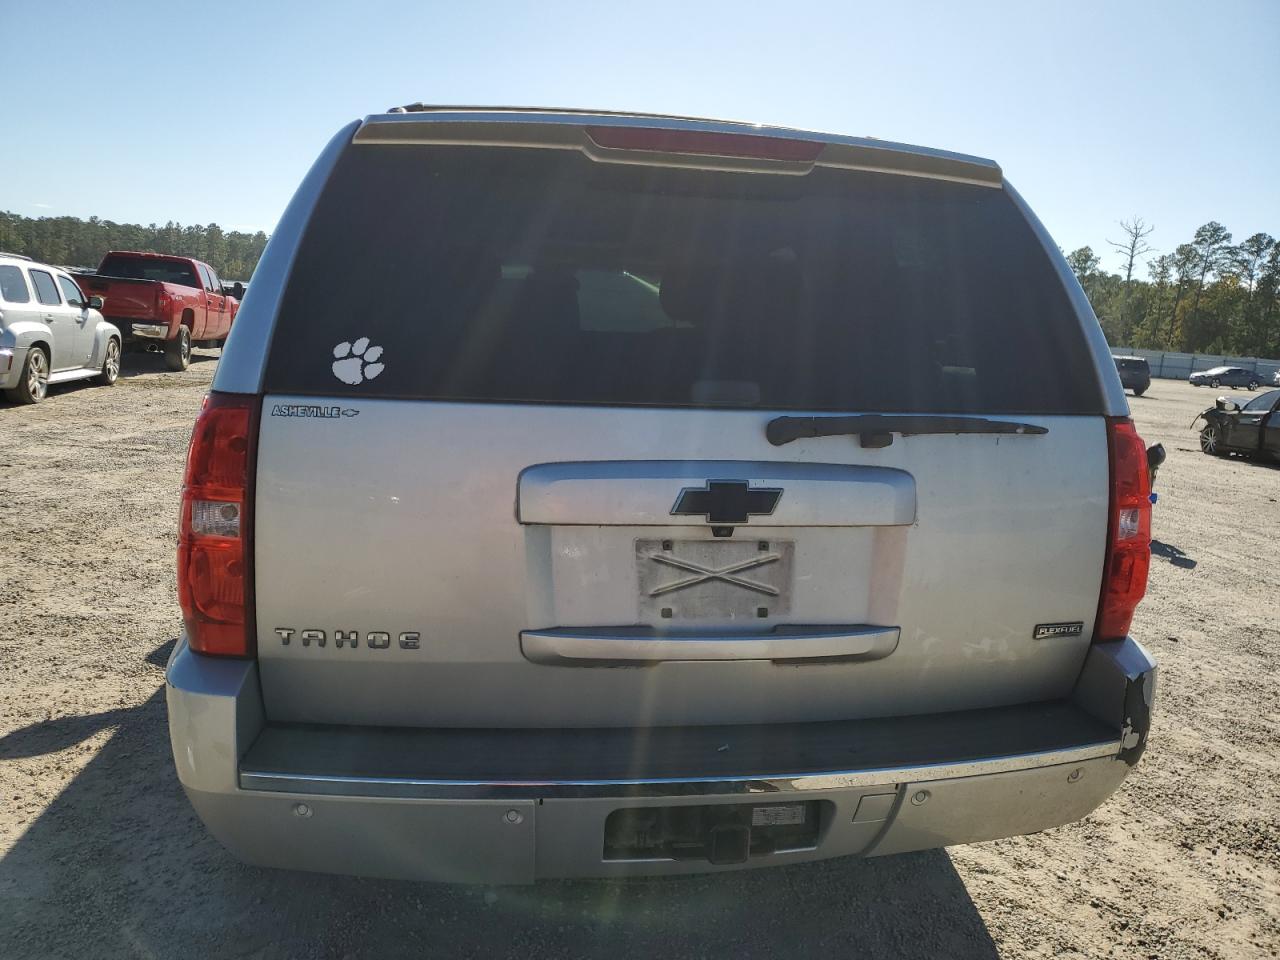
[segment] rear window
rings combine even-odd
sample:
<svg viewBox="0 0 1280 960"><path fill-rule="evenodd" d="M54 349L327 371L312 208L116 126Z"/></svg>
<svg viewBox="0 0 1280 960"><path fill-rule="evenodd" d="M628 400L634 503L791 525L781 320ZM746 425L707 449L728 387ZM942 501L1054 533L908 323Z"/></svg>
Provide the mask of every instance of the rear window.
<svg viewBox="0 0 1280 960"><path fill-rule="evenodd" d="M1041 245L1001 190L911 177L818 169L798 177L597 163L577 153L546 150L410 146L355 146L345 151L314 211L282 299L265 380L269 392L449 400L669 406L725 406L832 411L1099 413L1099 388L1079 323Z"/></svg>
<svg viewBox="0 0 1280 960"><path fill-rule="evenodd" d="M204 286L197 277L190 264L184 262L112 255L105 258L97 271L100 276L165 282L200 289Z"/></svg>
<svg viewBox="0 0 1280 960"><path fill-rule="evenodd" d="M0 265L0 296L9 303L26 303L30 301L30 295L25 278L20 268L10 265Z"/></svg>
<svg viewBox="0 0 1280 960"><path fill-rule="evenodd" d="M1148 364L1146 360L1142 359L1117 359L1116 362L1118 369L1122 370L1135 372L1148 370Z"/></svg>
<svg viewBox="0 0 1280 960"><path fill-rule="evenodd" d="M38 301L44 305L60 305L61 301L52 276L46 272L32 269L30 273L31 279L35 287Z"/></svg>

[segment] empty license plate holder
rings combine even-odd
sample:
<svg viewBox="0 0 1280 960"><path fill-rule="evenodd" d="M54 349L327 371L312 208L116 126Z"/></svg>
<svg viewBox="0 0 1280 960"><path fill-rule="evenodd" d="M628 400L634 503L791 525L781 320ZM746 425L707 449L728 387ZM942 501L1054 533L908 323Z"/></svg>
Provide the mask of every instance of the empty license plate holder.
<svg viewBox="0 0 1280 960"><path fill-rule="evenodd" d="M785 617L790 614L793 580L794 542L762 538L735 540L640 539L636 541L639 610L641 622L706 622L747 621Z"/></svg>

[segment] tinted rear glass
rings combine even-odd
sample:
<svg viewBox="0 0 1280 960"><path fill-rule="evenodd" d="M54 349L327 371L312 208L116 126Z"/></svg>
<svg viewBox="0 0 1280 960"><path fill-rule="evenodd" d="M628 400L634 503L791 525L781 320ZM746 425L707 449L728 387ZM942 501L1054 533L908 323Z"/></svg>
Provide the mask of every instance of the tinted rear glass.
<svg viewBox="0 0 1280 960"><path fill-rule="evenodd" d="M1140 359L1118 359L1116 362L1118 369L1127 371L1138 372L1145 371L1149 369L1147 361Z"/></svg>
<svg viewBox="0 0 1280 960"><path fill-rule="evenodd" d="M453 400L927 412L1098 413L1099 387L1079 325L1040 245L1007 196L1000 190L901 176L816 169L805 177L727 173L599 163L569 151L361 145L347 149L313 213L283 297L265 382L269 392Z"/></svg>
<svg viewBox="0 0 1280 960"><path fill-rule="evenodd" d="M107 256L97 271L100 276L166 282L200 289L203 285L199 280L191 266L185 262L123 256Z"/></svg>
<svg viewBox="0 0 1280 960"><path fill-rule="evenodd" d="M30 301L30 295L21 269L15 266L7 265L0 265L0 296L9 303L26 303Z"/></svg>
<svg viewBox="0 0 1280 960"><path fill-rule="evenodd" d="M42 305L60 305L61 301L52 276L46 272L32 269L30 273L31 279L35 287L37 298Z"/></svg>

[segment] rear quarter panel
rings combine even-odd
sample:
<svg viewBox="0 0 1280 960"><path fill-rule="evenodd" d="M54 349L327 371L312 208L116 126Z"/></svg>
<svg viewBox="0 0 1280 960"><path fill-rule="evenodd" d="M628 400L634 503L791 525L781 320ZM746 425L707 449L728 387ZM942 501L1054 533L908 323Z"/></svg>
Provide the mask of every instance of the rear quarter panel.
<svg viewBox="0 0 1280 960"><path fill-rule="evenodd" d="M0 310L4 315L4 325L0 333L0 345L25 348L37 340L48 342L53 338L50 329L34 312L11 306L0 306Z"/></svg>
<svg viewBox="0 0 1280 960"><path fill-rule="evenodd" d="M225 327L222 332L221 336L227 336L234 323L239 311L239 301L229 296L227 298L227 322Z"/></svg>
<svg viewBox="0 0 1280 960"><path fill-rule="evenodd" d="M172 305L169 315L166 319L169 325L168 339L177 338L179 327L189 320L193 339L203 339L207 321L207 309L203 291L181 285L165 283L164 287L169 293Z"/></svg>
<svg viewBox="0 0 1280 960"><path fill-rule="evenodd" d="M94 346L88 363L89 367L100 367L105 360L107 343L112 338L120 340L122 335L116 326L102 319L100 314L95 327Z"/></svg>
<svg viewBox="0 0 1280 960"><path fill-rule="evenodd" d="M0 378L8 388L16 384L21 374L21 366L25 361L25 351L35 344L40 343L47 345L51 353L55 348L53 333L35 311L27 309L28 305L6 305L0 305L0 310L4 316L3 327L0 331L0 346L12 348L15 352L11 367L6 378L0 373Z"/></svg>

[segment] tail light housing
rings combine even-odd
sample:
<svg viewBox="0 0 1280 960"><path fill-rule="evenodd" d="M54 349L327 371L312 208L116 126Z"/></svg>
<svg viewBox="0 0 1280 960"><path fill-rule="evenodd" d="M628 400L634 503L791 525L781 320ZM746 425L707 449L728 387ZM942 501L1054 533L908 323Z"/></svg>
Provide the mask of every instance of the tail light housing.
<svg viewBox="0 0 1280 960"><path fill-rule="evenodd" d="M182 490L178 555L178 590L189 646L195 651L211 655L249 657L256 653L252 567L252 483L260 402L257 397L214 392L208 395L192 432Z"/></svg>
<svg viewBox="0 0 1280 960"><path fill-rule="evenodd" d="M171 300L168 294L165 290L161 289L157 291L156 307L159 319L167 319L165 315L169 312L171 305Z"/></svg>
<svg viewBox="0 0 1280 960"><path fill-rule="evenodd" d="M1136 607L1145 594L1150 564L1151 519L1150 478L1145 447L1130 418L1107 418L1110 467L1110 501L1106 558L1094 636L1095 641L1121 639L1127 636Z"/></svg>

